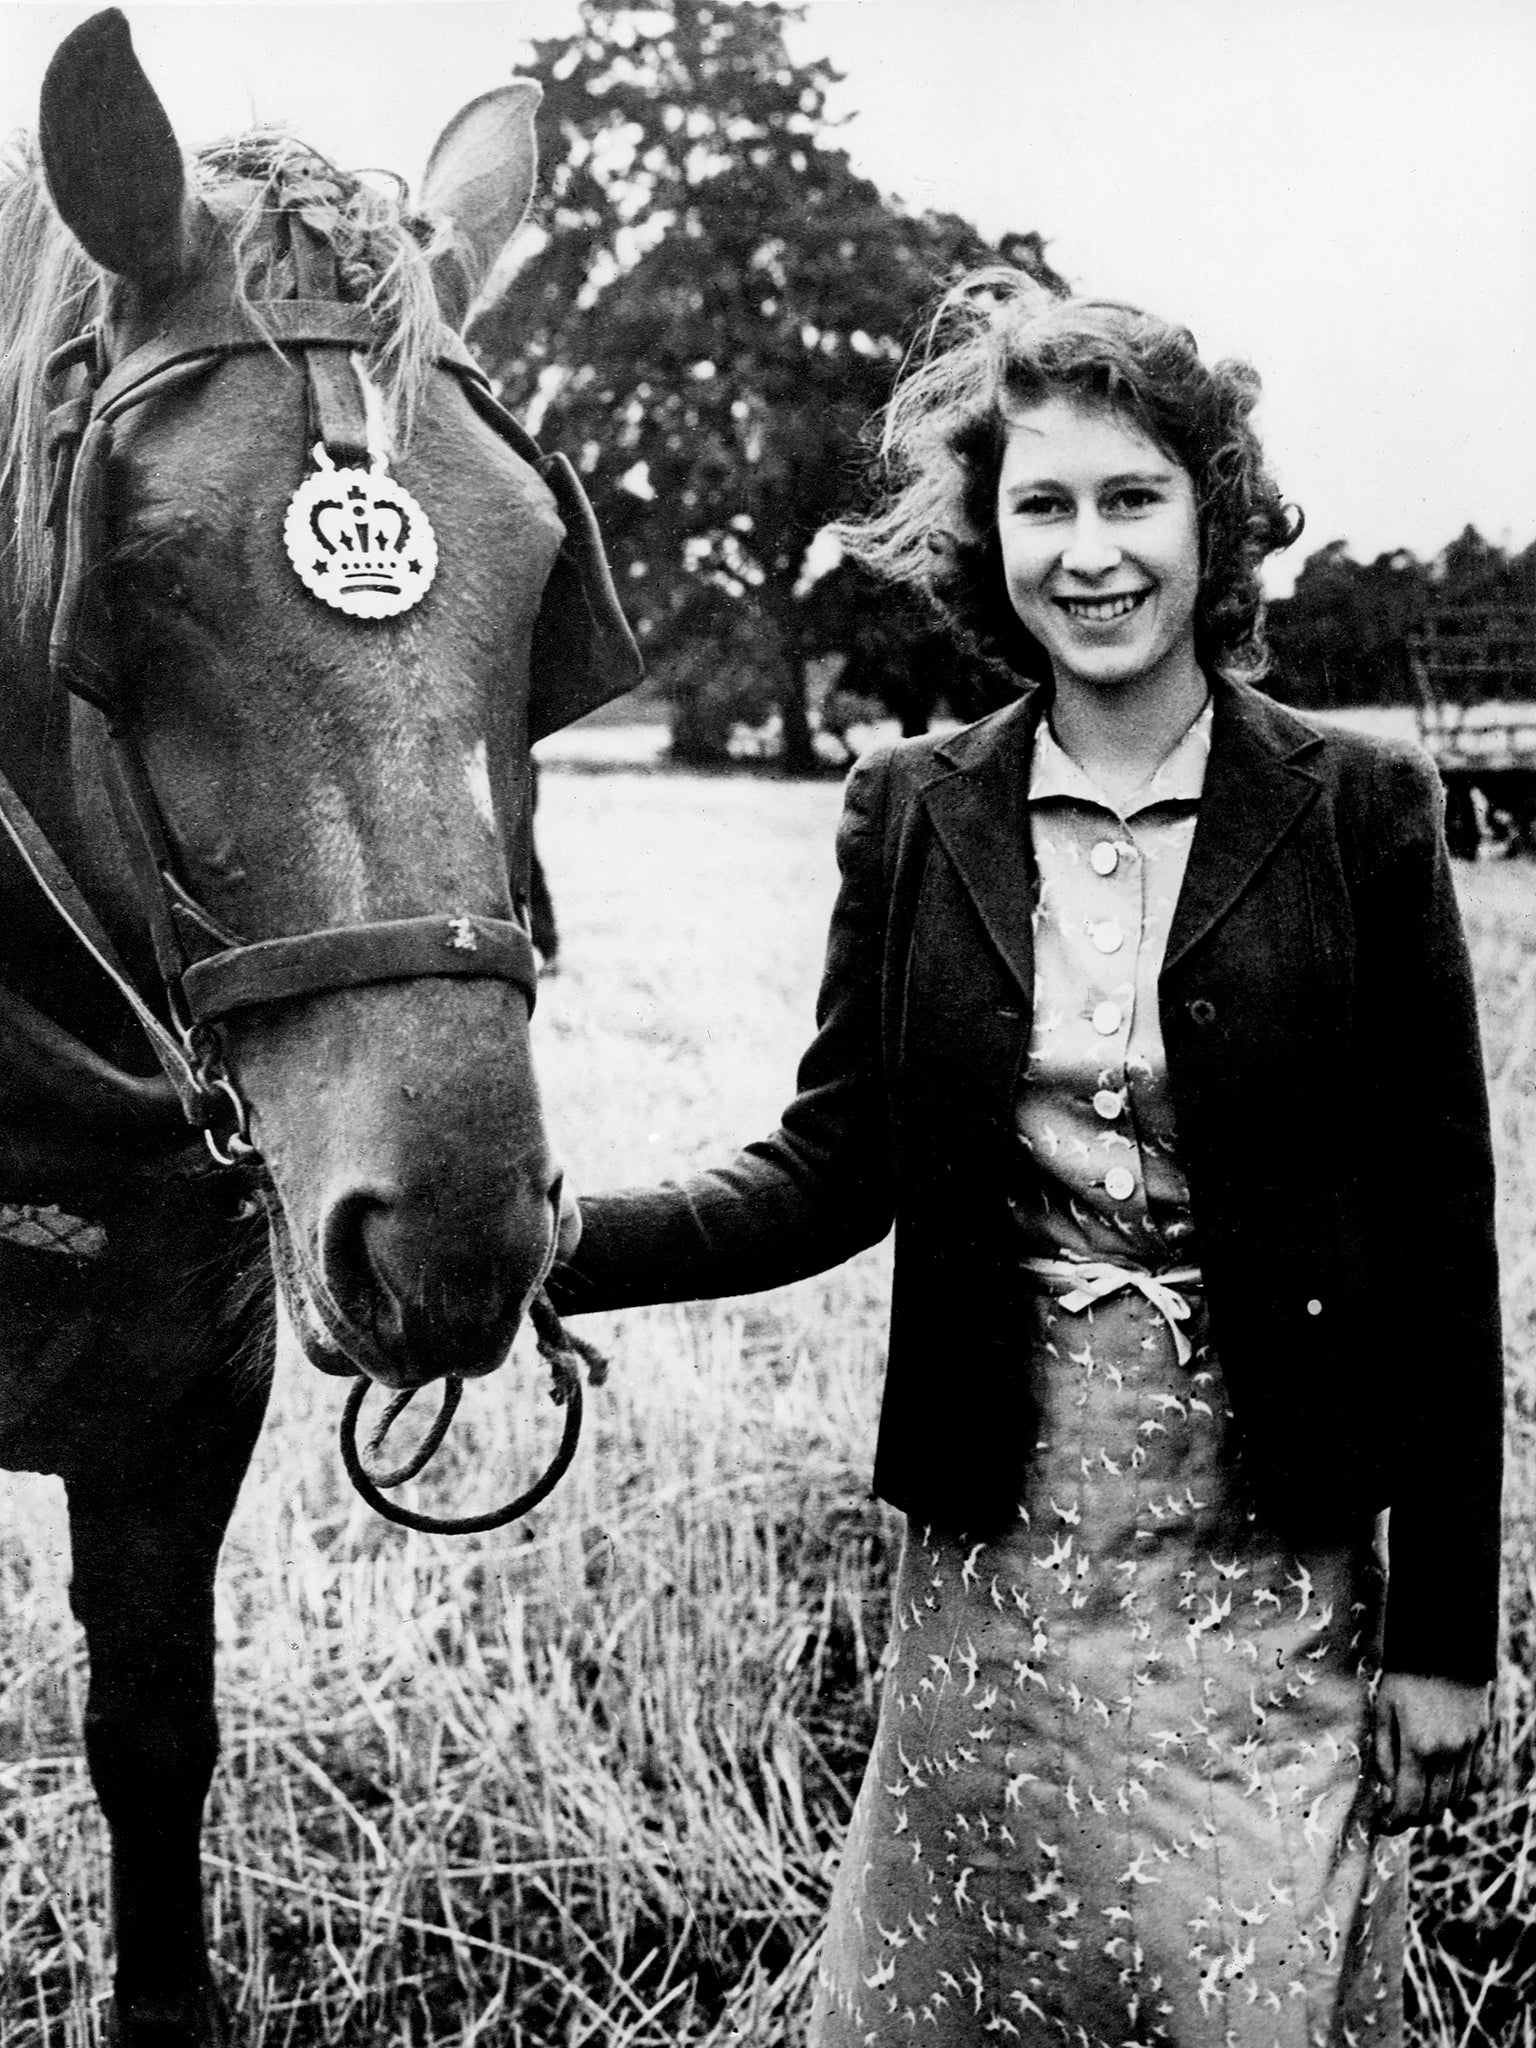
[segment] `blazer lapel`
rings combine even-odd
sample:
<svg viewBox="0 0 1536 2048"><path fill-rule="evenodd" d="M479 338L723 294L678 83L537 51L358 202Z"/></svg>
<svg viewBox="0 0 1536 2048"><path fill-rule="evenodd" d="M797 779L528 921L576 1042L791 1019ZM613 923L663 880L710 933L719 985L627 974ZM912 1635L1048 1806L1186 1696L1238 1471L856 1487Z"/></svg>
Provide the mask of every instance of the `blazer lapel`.
<svg viewBox="0 0 1536 2048"><path fill-rule="evenodd" d="M1203 937L1247 888L1275 848L1318 795L1321 784L1299 761L1323 742L1299 720L1252 689L1217 680L1211 752L1190 855L1171 926L1164 962L1165 973Z"/></svg>
<svg viewBox="0 0 1536 2048"><path fill-rule="evenodd" d="M1320 783L1301 762L1322 743L1316 732L1252 688L1216 679L1212 744L1196 829L1163 963L1165 972L1208 932L1247 888L1273 851L1319 794ZM1033 920L1036 876L1029 828L1027 789L1034 734L1048 694L1035 686L1006 711L952 736L935 754L936 775L922 793L933 828L1000 955L1032 1006L1034 993Z"/></svg>
<svg viewBox="0 0 1536 2048"><path fill-rule="evenodd" d="M1035 903L1035 872L1027 809L1029 763L1043 700L1039 690L1032 690L1003 713L957 734L935 754L941 773L922 793L935 832L993 942L1032 1007L1034 992L1033 916Z"/></svg>

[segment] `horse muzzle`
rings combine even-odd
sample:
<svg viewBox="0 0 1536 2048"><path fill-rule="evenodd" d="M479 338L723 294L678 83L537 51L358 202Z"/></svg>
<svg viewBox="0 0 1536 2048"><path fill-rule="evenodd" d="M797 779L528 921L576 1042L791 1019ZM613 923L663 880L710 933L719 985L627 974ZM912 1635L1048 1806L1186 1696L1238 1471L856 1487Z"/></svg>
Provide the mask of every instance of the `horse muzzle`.
<svg viewBox="0 0 1536 2048"><path fill-rule="evenodd" d="M483 1377L502 1364L552 1258L553 1216L545 1239L549 1248L536 1262L457 1259L429 1270L415 1253L408 1224L373 1198L360 1197L338 1204L316 1258L301 1257L280 1211L271 1215L274 1265L290 1323L307 1360L321 1372L342 1378L362 1373L392 1391L426 1385L436 1379Z"/></svg>
<svg viewBox="0 0 1536 2048"><path fill-rule="evenodd" d="M471 1219L446 1217L433 1199L354 1188L332 1198L321 1215L318 1239L318 1296L331 1312L324 1317L355 1367L391 1389L419 1385L440 1377L475 1378L495 1370L506 1357L530 1300L553 1262L560 1191L558 1177L550 1188L529 1191Z"/></svg>

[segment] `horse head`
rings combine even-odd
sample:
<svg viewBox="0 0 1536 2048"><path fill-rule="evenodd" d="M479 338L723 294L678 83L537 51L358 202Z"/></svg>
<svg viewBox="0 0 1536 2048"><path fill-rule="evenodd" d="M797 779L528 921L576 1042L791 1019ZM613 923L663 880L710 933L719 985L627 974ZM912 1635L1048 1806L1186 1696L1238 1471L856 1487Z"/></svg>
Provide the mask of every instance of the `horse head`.
<svg viewBox="0 0 1536 2048"><path fill-rule="evenodd" d="M277 1268L289 1317L313 1363L397 1386L493 1369L552 1258L561 1180L543 1124L528 1037L534 983L526 920L530 741L635 681L637 667L578 484L501 415L456 334L492 263L523 218L533 186L535 85L519 81L470 103L434 146L416 208L280 137L253 136L186 162L115 9L80 27L58 50L44 87L39 146L48 188L96 315L90 338L62 357L76 388L67 544L53 582L53 658L72 687L67 847L73 872L136 974L162 972L189 1061L227 1093L266 1172ZM336 601L320 579L350 562L352 604Z"/></svg>

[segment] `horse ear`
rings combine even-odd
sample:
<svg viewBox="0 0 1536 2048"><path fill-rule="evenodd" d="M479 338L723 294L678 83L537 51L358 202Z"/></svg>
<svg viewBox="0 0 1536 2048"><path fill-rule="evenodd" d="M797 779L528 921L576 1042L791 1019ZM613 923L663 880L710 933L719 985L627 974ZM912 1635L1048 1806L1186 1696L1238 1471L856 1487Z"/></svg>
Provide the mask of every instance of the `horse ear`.
<svg viewBox="0 0 1536 2048"><path fill-rule="evenodd" d="M534 116L543 92L532 80L517 80L470 101L448 124L432 150L422 183L421 210L445 218L455 230L455 246L434 261L434 275L445 318L460 327L502 248L521 225L533 193L537 167Z"/></svg>
<svg viewBox="0 0 1536 2048"><path fill-rule="evenodd" d="M89 255L106 269L152 288L167 286L181 273L187 244L186 183L181 152L165 110L138 61L124 14L114 7L92 16L61 43L46 72L41 93L39 140L47 182L58 212Z"/></svg>
<svg viewBox="0 0 1536 2048"><path fill-rule="evenodd" d="M591 506L576 473L564 455L558 453L543 460L539 472L554 493L567 536L545 586L533 639L528 724L530 744L635 687L643 675L643 660L621 608Z"/></svg>

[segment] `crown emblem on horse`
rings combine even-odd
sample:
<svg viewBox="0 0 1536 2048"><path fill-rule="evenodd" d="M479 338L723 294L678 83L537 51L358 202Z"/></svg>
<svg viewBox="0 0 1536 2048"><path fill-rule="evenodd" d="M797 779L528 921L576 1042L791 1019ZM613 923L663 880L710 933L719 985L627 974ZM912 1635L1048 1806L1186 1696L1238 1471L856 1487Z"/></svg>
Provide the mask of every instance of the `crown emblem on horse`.
<svg viewBox="0 0 1536 2048"><path fill-rule="evenodd" d="M430 587L437 564L436 538L426 514L411 495L379 469L367 471L322 467L304 481L290 502L283 531L290 562L307 590L348 616L367 620L393 617L415 605Z"/></svg>

